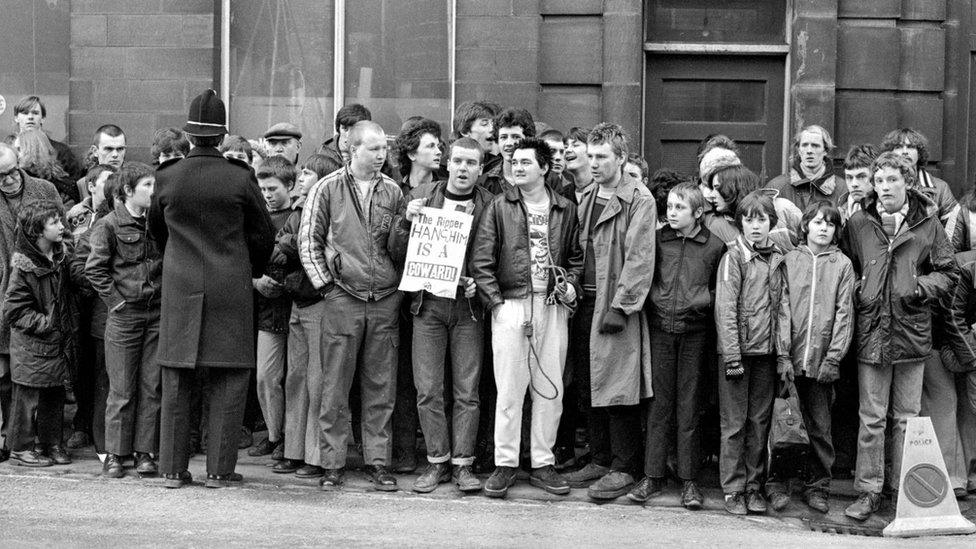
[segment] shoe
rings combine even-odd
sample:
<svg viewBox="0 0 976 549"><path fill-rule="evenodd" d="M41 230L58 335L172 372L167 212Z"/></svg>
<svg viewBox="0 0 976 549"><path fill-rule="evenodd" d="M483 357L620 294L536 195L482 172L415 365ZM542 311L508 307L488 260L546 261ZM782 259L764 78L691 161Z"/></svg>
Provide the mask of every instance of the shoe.
<svg viewBox="0 0 976 549"><path fill-rule="evenodd" d="M866 520L873 514L879 510L881 503L881 499L880 494L872 493L861 493L856 501L846 508L845 515L850 518L860 521Z"/></svg>
<svg viewBox="0 0 976 549"><path fill-rule="evenodd" d="M120 478L124 476L124 469L121 461L118 455L109 453L106 457L103 463L103 475L110 478Z"/></svg>
<svg viewBox="0 0 976 549"><path fill-rule="evenodd" d="M413 483L412 490L419 493L429 493L435 490L439 484L448 482L452 479L451 468L448 462L430 463L421 475Z"/></svg>
<svg viewBox="0 0 976 549"><path fill-rule="evenodd" d="M364 470L373 484L375 489L379 491L390 492L394 492L398 490L397 481L385 466L376 466L366 465Z"/></svg>
<svg viewBox="0 0 976 549"><path fill-rule="evenodd" d="M221 475L208 474L205 483L205 487L210 488L219 488L231 486L231 483L239 483L243 481L243 476L239 473L234 472Z"/></svg>
<svg viewBox="0 0 976 549"><path fill-rule="evenodd" d="M517 473L517 469L513 467L503 466L497 466L484 485L485 496L499 498L505 497L509 488L515 483Z"/></svg>
<svg viewBox="0 0 976 549"><path fill-rule="evenodd" d="M274 449L271 453L270 458L275 461L281 461L285 459L284 454L284 443L283 439L275 443Z"/></svg>
<svg viewBox="0 0 976 549"><path fill-rule="evenodd" d="M248 427L242 426L239 436L238 445L238 449L243 449L251 447L253 444L253 436L252 432ZM204 443L202 448L206 448L206 443Z"/></svg>
<svg viewBox="0 0 976 549"><path fill-rule="evenodd" d="M966 488L954 488L954 495L957 500L963 500L967 498L968 492Z"/></svg>
<svg viewBox="0 0 976 549"><path fill-rule="evenodd" d="M563 446L559 446L554 449L555 462L556 461L555 467L558 472L574 466L577 464L575 449L571 447Z"/></svg>
<svg viewBox="0 0 976 549"><path fill-rule="evenodd" d="M746 495L746 505L749 513L758 514L765 514L767 511L767 503L765 497L757 490L749 490Z"/></svg>
<svg viewBox="0 0 976 549"><path fill-rule="evenodd" d="M6 447L2 447L1 449L0 447L0 463L4 462L10 458L10 452Z"/></svg>
<svg viewBox="0 0 976 549"><path fill-rule="evenodd" d="M70 454L60 445L52 445L48 447L46 454L56 465L67 465L73 463Z"/></svg>
<svg viewBox="0 0 976 549"><path fill-rule="evenodd" d="M323 469L323 478L319 481L320 489L324 491L332 491L339 490L343 484L344 470L340 468L338 469Z"/></svg>
<svg viewBox="0 0 976 549"><path fill-rule="evenodd" d="M533 469L530 475L530 484L541 488L550 494L559 495L565 495L570 493L570 486L560 473L556 471L554 466L549 465L542 467Z"/></svg>
<svg viewBox="0 0 976 549"><path fill-rule="evenodd" d="M775 512L780 512L788 506L791 500L789 495L785 492L781 490L776 490L767 493L769 505Z"/></svg>
<svg viewBox="0 0 976 549"><path fill-rule="evenodd" d="M591 462L579 470L566 474L565 478L569 485L574 488L582 488L587 487L595 481L601 478L610 472L609 468Z"/></svg>
<svg viewBox="0 0 976 549"><path fill-rule="evenodd" d="M168 473L164 475L164 487L170 489L178 489L185 485L190 485L192 482L192 476L189 471L185 470L177 474L170 474Z"/></svg>
<svg viewBox="0 0 976 549"><path fill-rule="evenodd" d="M627 495L630 500L640 503L644 503L650 498L662 493L664 485L664 478L659 478L645 477L633 487Z"/></svg>
<svg viewBox="0 0 976 549"><path fill-rule="evenodd" d="M394 464L392 470L394 473L401 474L410 474L416 471L417 467L416 459L402 458L394 459Z"/></svg>
<svg viewBox="0 0 976 549"><path fill-rule="evenodd" d="M742 492L735 492L725 495L725 508L728 513L735 515L747 515L748 511L744 496Z"/></svg>
<svg viewBox="0 0 976 549"><path fill-rule="evenodd" d="M74 431L67 441L66 444L67 448L72 449L79 449L88 446L91 442L88 434L83 431Z"/></svg>
<svg viewBox="0 0 976 549"><path fill-rule="evenodd" d="M471 466L463 465L454 465L453 470L452 479L459 490L463 492L475 492L482 490L482 483L473 473Z"/></svg>
<svg viewBox="0 0 976 549"><path fill-rule="evenodd" d="M325 470L318 466L313 465L305 464L295 471L296 477L303 478L316 478L321 477L325 474Z"/></svg>
<svg viewBox="0 0 976 549"><path fill-rule="evenodd" d="M247 452L248 456L255 457L270 455L275 451L277 443L273 442L266 438L252 447Z"/></svg>
<svg viewBox="0 0 976 549"><path fill-rule="evenodd" d="M9 456L13 464L16 465L28 467L48 467L53 465L54 461L50 458L32 449L28 450L10 452Z"/></svg>
<svg viewBox="0 0 976 549"><path fill-rule="evenodd" d="M634 484L634 478L629 474L619 471L612 471L589 486L588 491L588 495L591 499L600 500L613 500L628 493L628 492Z"/></svg>
<svg viewBox="0 0 976 549"><path fill-rule="evenodd" d="M827 514L829 510L828 498L827 494L824 490L816 489L810 489L804 495L805 503L811 508L823 514Z"/></svg>
<svg viewBox="0 0 976 549"><path fill-rule="evenodd" d="M283 459L276 462L272 467L272 472L280 474L288 474L297 472L304 464L301 460Z"/></svg>
<svg viewBox="0 0 976 549"><path fill-rule="evenodd" d="M137 473L141 476L154 476L158 474L158 468L157 464L150 454L137 452L135 454L136 464L135 468Z"/></svg>
<svg viewBox="0 0 976 549"><path fill-rule="evenodd" d="M681 497L681 502L682 506L689 510L700 510L703 505L703 495L695 482L690 480L683 481L683 487Z"/></svg>

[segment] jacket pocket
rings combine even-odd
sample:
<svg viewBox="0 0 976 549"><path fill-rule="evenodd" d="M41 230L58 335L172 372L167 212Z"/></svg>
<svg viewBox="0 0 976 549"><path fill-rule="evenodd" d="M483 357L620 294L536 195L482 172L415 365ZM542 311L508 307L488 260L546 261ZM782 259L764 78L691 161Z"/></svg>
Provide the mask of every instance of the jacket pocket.
<svg viewBox="0 0 976 549"><path fill-rule="evenodd" d="M144 254L144 242L143 235L139 233L121 233L116 235L118 254L127 261L131 261L136 262L141 260Z"/></svg>
<svg viewBox="0 0 976 549"><path fill-rule="evenodd" d="M61 347L60 343L46 341L35 338L28 338L26 344L28 352L33 356L40 357L58 357L61 353Z"/></svg>

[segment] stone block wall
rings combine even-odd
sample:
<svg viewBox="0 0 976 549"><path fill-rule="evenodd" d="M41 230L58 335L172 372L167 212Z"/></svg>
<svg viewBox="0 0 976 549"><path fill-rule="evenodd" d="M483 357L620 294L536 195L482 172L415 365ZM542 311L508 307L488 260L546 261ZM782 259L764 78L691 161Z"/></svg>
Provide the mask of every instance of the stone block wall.
<svg viewBox="0 0 976 549"><path fill-rule="evenodd" d="M170 126L181 127L185 122L188 105L194 96L213 85L215 69L214 28L215 1L211 0L75 0L71 2L70 39L70 71L69 142L80 155L88 148L94 130L102 124L115 123L127 133L128 159L150 161L149 150L155 129Z"/></svg>

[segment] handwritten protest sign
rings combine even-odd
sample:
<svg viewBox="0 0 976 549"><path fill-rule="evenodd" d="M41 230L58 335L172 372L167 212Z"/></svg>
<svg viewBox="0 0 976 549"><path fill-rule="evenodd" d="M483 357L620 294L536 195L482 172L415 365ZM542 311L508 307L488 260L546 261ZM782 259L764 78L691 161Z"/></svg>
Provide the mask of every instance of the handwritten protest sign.
<svg viewBox="0 0 976 549"><path fill-rule="evenodd" d="M461 212L424 207L412 222L406 259L403 275L399 289L405 291L417 291L424 290L441 297L455 299L458 284L465 258L467 245L474 216Z"/></svg>

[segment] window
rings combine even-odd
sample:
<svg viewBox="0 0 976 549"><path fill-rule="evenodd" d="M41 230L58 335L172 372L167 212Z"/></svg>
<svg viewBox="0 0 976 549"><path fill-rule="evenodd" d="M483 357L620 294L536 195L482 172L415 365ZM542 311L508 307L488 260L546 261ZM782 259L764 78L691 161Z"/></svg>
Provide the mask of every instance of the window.
<svg viewBox="0 0 976 549"><path fill-rule="evenodd" d="M408 117L421 115L441 122L447 131L453 110L453 0L268 0L241 2L223 1L224 14L229 10L229 52L229 72L229 95L230 131L251 138L259 137L273 123L285 121L298 125L304 134L302 158L333 133L336 106L362 102L388 134L395 135Z"/></svg>
<svg viewBox="0 0 976 549"><path fill-rule="evenodd" d="M651 0L646 7L646 38L655 42L671 41L701 43L732 43L785 44L786 0Z"/></svg>
<svg viewBox="0 0 976 549"><path fill-rule="evenodd" d="M303 153L307 154L333 133L333 48L334 6L333 1L311 0L264 0L243 2L230 2L230 72L229 131L250 138L258 138L272 125L279 122L291 122L303 131Z"/></svg>

